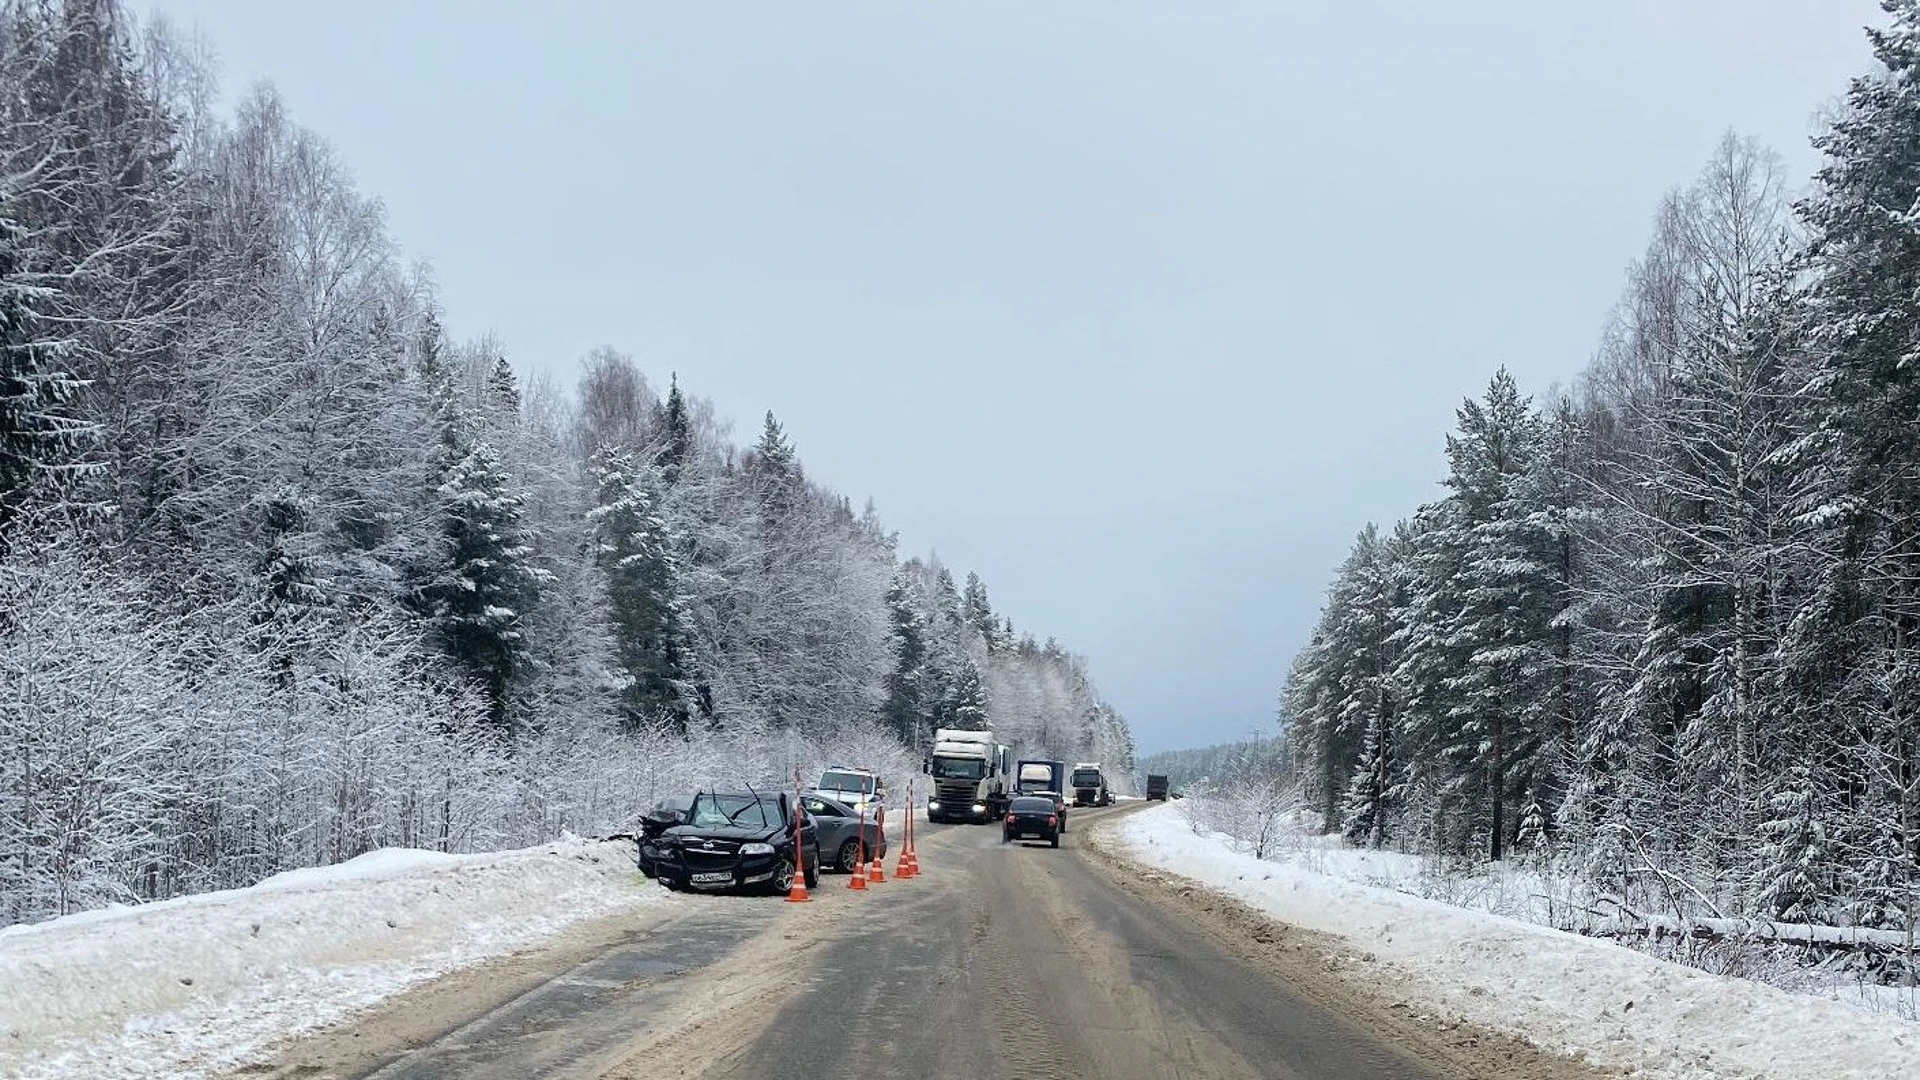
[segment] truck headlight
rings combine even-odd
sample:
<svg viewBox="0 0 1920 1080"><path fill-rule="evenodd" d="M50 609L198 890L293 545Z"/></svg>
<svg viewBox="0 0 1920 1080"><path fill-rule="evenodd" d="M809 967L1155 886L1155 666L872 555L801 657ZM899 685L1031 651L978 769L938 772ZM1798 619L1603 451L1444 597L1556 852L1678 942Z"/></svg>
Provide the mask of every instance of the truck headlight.
<svg viewBox="0 0 1920 1080"><path fill-rule="evenodd" d="M740 847L740 854L744 856L767 855L773 854L774 850L773 845L763 842L750 842Z"/></svg>
<svg viewBox="0 0 1920 1080"><path fill-rule="evenodd" d="M981 803L975 803L972 808L974 813L983 813L987 810L985 804Z"/></svg>
<svg viewBox="0 0 1920 1080"><path fill-rule="evenodd" d="M927 807L930 810L936 810L940 809L941 804L935 800L929 800Z"/></svg>

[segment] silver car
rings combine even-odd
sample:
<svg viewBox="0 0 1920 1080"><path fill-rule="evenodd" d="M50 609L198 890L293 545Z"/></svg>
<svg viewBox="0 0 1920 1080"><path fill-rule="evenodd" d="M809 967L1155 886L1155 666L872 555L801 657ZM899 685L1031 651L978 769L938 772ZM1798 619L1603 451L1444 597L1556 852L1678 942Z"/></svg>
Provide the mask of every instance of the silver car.
<svg viewBox="0 0 1920 1080"><path fill-rule="evenodd" d="M860 859L884 858L886 854L886 840L880 827L869 812L866 818L864 846L860 841L860 815L855 808L839 800L814 791L802 795L801 804L813 822L817 833L819 848L827 867L844 872L852 872Z"/></svg>

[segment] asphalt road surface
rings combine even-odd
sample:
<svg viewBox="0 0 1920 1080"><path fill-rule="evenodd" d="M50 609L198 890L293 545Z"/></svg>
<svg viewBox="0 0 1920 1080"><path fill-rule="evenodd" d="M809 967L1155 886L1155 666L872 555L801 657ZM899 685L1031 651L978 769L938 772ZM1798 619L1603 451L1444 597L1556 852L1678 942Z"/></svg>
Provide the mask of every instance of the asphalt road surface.
<svg viewBox="0 0 1920 1080"><path fill-rule="evenodd" d="M247 1076L405 1080L637 1080L654 1077L796 1080L803 1077L1164 1080L1219 1077L1342 1080L1586 1078L1602 1075L1513 1041L1413 1013L1361 958L1337 956L1323 939L1270 923L1220 897L1131 869L1088 845L1086 834L1125 808L1075 811L1063 848L1001 844L997 826L922 826L922 876L849 894L846 877L827 875L812 905L789 905L765 898L693 897L658 925L621 931L551 958L552 971L470 979L464 988L442 988L293 1051L284 1061L247 1070Z"/></svg>

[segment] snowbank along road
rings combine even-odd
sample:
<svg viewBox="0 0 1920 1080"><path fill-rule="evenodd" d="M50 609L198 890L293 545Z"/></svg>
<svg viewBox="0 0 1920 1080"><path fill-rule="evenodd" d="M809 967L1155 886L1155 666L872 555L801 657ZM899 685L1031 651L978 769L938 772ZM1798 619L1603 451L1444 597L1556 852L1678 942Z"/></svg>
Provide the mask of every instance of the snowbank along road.
<svg viewBox="0 0 1920 1080"><path fill-rule="evenodd" d="M1088 833L1133 809L1076 810L1062 849L1001 844L997 827L928 826L920 836L923 876L850 895L845 877L828 876L807 906L760 898L692 897L659 920L599 920L507 965L474 969L420 988L347 1025L289 1047L277 1060L232 1073L232 1077L375 1078L382 1080L818 1076L1101 1077L1116 1080L1265 1077L1335 1080L1414 1078L1578 1078L1605 1075L1485 1032L1419 1020L1329 959L1330 940L1289 929L1189 886L1147 881L1088 842Z"/></svg>

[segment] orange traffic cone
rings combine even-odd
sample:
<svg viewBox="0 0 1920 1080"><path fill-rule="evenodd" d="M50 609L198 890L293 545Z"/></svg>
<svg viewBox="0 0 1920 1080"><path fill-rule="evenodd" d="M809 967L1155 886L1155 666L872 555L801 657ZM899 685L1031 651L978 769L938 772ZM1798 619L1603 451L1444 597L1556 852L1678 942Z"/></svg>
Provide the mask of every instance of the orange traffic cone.
<svg viewBox="0 0 1920 1080"><path fill-rule="evenodd" d="M866 880L870 883L883 883L886 879L883 865L877 855L869 864Z"/></svg>
<svg viewBox="0 0 1920 1080"><path fill-rule="evenodd" d="M917 858L914 852L913 829L911 810L909 809L903 831L902 849L896 865L895 879L910 879L917 876Z"/></svg>
<svg viewBox="0 0 1920 1080"><path fill-rule="evenodd" d="M849 889L855 891L865 891L867 887L867 877L863 870L864 864L857 863L854 871L850 874Z"/></svg>
<svg viewBox="0 0 1920 1080"><path fill-rule="evenodd" d="M796 804L793 815L793 828L795 859L792 877L786 899L787 903L798 903L811 902L805 882L805 858L804 849L801 843L802 833L802 818L800 812ZM798 791L798 780L796 775L796 796Z"/></svg>
<svg viewBox="0 0 1920 1080"><path fill-rule="evenodd" d="M810 902L811 898L806 887L804 872L796 867L786 898L787 903L801 903Z"/></svg>

